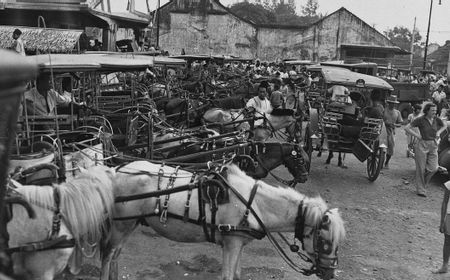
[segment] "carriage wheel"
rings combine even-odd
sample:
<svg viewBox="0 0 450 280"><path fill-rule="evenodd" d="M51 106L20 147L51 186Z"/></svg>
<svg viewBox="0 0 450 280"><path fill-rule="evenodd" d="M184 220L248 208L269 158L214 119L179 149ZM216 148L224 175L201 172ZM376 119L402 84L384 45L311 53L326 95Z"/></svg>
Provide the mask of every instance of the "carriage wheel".
<svg viewBox="0 0 450 280"><path fill-rule="evenodd" d="M367 159L367 168L368 178L371 182L375 181L378 177L382 168L385 158L385 150L379 147L378 142L374 145L374 151Z"/></svg>
<svg viewBox="0 0 450 280"><path fill-rule="evenodd" d="M309 158L308 162L307 163L307 167L308 172L310 171L312 155L313 148L311 136L311 132L310 125L308 124L305 129L304 142L303 148L307 154Z"/></svg>

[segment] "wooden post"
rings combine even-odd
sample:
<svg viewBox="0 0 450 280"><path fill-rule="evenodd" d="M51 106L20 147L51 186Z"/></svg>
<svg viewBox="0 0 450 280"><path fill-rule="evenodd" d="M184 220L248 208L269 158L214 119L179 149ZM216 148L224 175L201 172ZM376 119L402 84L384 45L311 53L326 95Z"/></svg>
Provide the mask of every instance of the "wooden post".
<svg viewBox="0 0 450 280"><path fill-rule="evenodd" d="M0 50L0 57L3 57L0 61L0 113L0 278L2 273L12 276L13 271L10 256L4 252L8 247L9 236L7 230L7 220L5 213L6 206L4 200L6 193L6 187L8 175L9 157L10 147L15 137L18 117L18 109L20 104L21 96L25 90L26 85L25 81L32 79L35 75L37 68L35 64L30 61L26 61L22 56L10 51Z"/></svg>

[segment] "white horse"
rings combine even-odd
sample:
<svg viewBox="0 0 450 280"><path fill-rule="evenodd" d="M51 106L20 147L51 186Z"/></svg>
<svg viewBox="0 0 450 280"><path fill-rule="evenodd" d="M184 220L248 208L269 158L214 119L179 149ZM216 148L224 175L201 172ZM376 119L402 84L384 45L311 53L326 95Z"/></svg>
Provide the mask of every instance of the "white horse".
<svg viewBox="0 0 450 280"><path fill-rule="evenodd" d="M219 123L223 124L224 131L234 131L232 130L246 131L250 129L249 123L245 122L238 122L243 120L245 116L242 109L240 110L233 109L229 110L218 108L211 108L205 112L203 116L203 120L207 123Z"/></svg>
<svg viewBox="0 0 450 280"><path fill-rule="evenodd" d="M81 246L86 242L96 242L100 240L105 231L109 230L114 202L112 179L114 175L114 170L104 166L96 166L69 182L51 186L40 186L15 184L13 191L27 201L32 207L37 215L35 219L29 219L27 212L23 207L15 204L12 205L12 218L8 224L7 229L10 236L9 247L13 250L12 256L15 274L22 275L28 279L52 279L63 270L69 264L72 273L78 273L81 265ZM19 248L25 249L29 243L33 243L48 247L42 250L27 252L22 252ZM59 208L61 216L58 230L58 222L53 222ZM70 246L71 242L76 246Z"/></svg>
<svg viewBox="0 0 450 280"><path fill-rule="evenodd" d="M326 203L320 197L310 198L290 188L275 187L249 177L235 165L225 166L228 200L218 206L215 216L209 207L199 207L198 199L213 196L209 189L204 189L196 185L191 192L187 190L173 193L168 196L151 196L144 199L125 201L118 199L135 195L173 188L189 184L193 177L192 173L167 166L158 165L143 161L136 161L117 169L114 187L116 198L115 213L113 227L107 243L103 246L102 279L112 279L117 276L117 258L124 243L139 224L149 225L161 236L180 242L198 242L213 241L223 246L222 280L240 279L241 272L240 261L243 246L256 238L262 238L266 232L295 232L295 236L302 241L304 251L317 269L316 272L326 279L331 279L337 266L337 247L345 235L344 225L337 209L328 210ZM248 209L239 196L243 197L245 201L252 201L251 206L254 212L250 211L247 218L243 218ZM110 278L110 271L115 276Z"/></svg>

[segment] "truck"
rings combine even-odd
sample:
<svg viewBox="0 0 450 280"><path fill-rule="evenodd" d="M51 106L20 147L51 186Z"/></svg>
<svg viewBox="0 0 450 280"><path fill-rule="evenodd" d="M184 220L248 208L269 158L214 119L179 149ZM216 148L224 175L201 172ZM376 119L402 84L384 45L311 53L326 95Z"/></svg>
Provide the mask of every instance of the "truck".
<svg viewBox="0 0 450 280"><path fill-rule="evenodd" d="M391 95L396 95L400 104L398 105L398 109L401 113L403 119L406 120L409 114L413 113L413 104L421 104L432 96L430 94L429 84L421 83L396 82L388 81L394 89Z"/></svg>

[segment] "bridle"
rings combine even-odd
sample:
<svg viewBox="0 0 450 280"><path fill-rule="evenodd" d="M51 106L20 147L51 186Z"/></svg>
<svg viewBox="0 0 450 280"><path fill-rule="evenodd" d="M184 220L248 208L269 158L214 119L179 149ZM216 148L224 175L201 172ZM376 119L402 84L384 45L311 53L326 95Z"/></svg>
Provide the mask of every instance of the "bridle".
<svg viewBox="0 0 450 280"><path fill-rule="evenodd" d="M279 182L288 186L293 187L299 182L300 182L296 175L293 180L286 180L278 176L265 166L260 157L256 146L255 158L259 165L264 171L265 172L270 174ZM294 148L289 156L292 156L294 161L294 165L297 166L301 166L305 165L305 159L301 156L301 152L297 151L297 146L294 146ZM281 151L281 155L283 155L283 160L284 158L284 153L283 145L282 143L278 143ZM283 162L284 165L290 169L287 165L286 162Z"/></svg>
<svg viewBox="0 0 450 280"><path fill-rule="evenodd" d="M247 208L245 217L248 217L249 212L252 214L263 231L276 250L286 263L295 271L307 276L314 274L319 275L321 274L321 268L328 269L336 269L338 264L337 249L334 257L328 257L328 255L332 253L332 244L321 236L320 231L324 229L328 225L324 225L323 218L320 223L314 226L314 241L313 245L314 249L314 261L306 254L302 252L298 252L299 248L295 243L290 246L291 251L296 253L305 261L314 264L308 269L302 268L293 261L286 253L277 241L267 229L263 222L251 205L256 194L256 189L258 185L258 181L255 181L249 200L247 200L235 189L231 185L227 184L230 189L236 196ZM304 231L306 226L305 221L307 210L303 210L304 204L303 200L299 203L298 212L295 223L295 236L302 244L302 248L304 251L304 241L305 235ZM279 235L285 242L289 244L286 238L279 232ZM331 261L331 264L327 266L321 260ZM324 212L323 217L330 211L328 210Z"/></svg>
<svg viewBox="0 0 450 280"><path fill-rule="evenodd" d="M333 257L328 257L333 251L332 242L325 240L321 234L322 230L329 230L329 223L324 223L324 218L330 212L328 208L323 214L321 222L311 227L314 228L313 233L314 262L309 256L301 252L297 252L301 258L305 261L314 263L314 265L306 272L312 274L320 274L321 272L320 268L329 269L336 269L338 265L338 255L337 257L338 248L337 246ZM302 245L302 250L305 251L304 242L305 236L306 236L304 232L306 227L305 221L306 217L307 209L303 209L304 203L301 201L298 208L298 214L296 219L295 232L295 238L299 240ZM298 251L298 247L295 244L291 246L291 251Z"/></svg>

